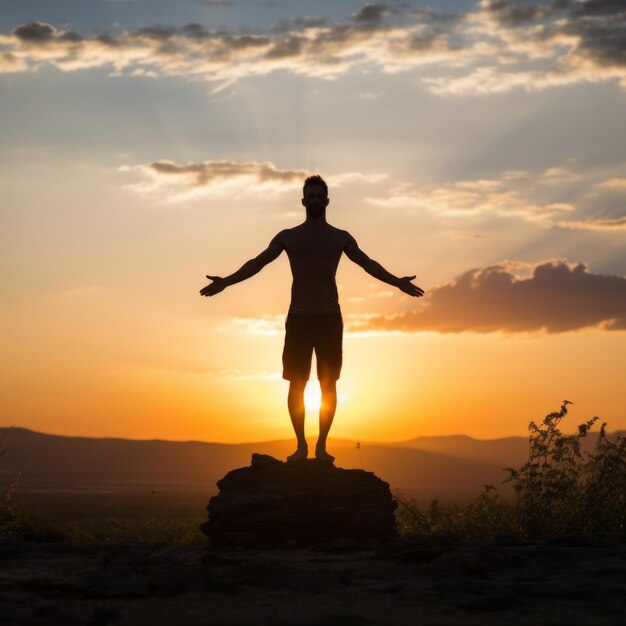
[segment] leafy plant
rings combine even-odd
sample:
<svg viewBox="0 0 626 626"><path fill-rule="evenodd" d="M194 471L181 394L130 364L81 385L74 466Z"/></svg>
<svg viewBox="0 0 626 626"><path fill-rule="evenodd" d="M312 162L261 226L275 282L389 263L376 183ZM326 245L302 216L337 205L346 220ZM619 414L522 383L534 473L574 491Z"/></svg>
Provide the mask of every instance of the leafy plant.
<svg viewBox="0 0 626 626"><path fill-rule="evenodd" d="M511 482L517 495L516 510L517 531L526 536L553 534L561 532L588 532L626 529L626 440L618 436L614 442L606 437L606 423L602 424L593 452L583 452L581 448L582 441L599 418L595 417L578 426L577 434L563 435L559 428L560 423L567 414L570 402L566 400L562 404L559 411L548 414L540 424L529 423L529 460L520 469L504 468L510 473L505 482Z"/></svg>
<svg viewBox="0 0 626 626"><path fill-rule="evenodd" d="M599 418L595 417L579 426L575 435L564 435L559 428L571 402L566 400L562 404L559 411L548 414L539 425L531 421L529 425L529 459L520 469L504 468L509 475L504 482L512 485L515 495L513 500L504 498L489 484L477 498L464 505L441 507L435 499L427 510L421 510L417 503L398 492L394 495L398 502L397 523L400 533L429 533L443 531L466 537L492 537L503 534L514 534L525 537L543 536L561 533L585 533L603 531L626 531L626 440L620 436L611 441L606 435L606 422L601 426L593 452L584 452L581 445Z"/></svg>
<svg viewBox="0 0 626 626"><path fill-rule="evenodd" d="M442 506L437 498L432 500L426 510L422 511L416 501L408 498L398 491L393 494L400 506L396 512L396 522L400 534L425 534L444 532L466 538L492 538L499 535L512 534L514 525L514 509L511 502L492 492L495 488L491 485L485 485L484 490L474 499L463 505L454 505Z"/></svg>

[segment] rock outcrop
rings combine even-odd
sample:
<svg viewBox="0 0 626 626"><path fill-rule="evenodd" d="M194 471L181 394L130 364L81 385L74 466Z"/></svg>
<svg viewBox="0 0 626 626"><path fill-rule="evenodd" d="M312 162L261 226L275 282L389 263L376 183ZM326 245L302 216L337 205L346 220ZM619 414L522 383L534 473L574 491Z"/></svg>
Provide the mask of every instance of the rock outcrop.
<svg viewBox="0 0 626 626"><path fill-rule="evenodd" d="M201 525L201 530L209 536L213 545L237 545L247 547L266 547L279 546L291 541L298 545L312 545L340 539L365 540L369 539L386 540L396 537L394 513L397 504L392 498L388 484L370 472L357 469L344 469L313 459L287 463L266 455L253 454L251 466L233 470L217 483L219 494L211 499L208 506L209 520Z"/></svg>

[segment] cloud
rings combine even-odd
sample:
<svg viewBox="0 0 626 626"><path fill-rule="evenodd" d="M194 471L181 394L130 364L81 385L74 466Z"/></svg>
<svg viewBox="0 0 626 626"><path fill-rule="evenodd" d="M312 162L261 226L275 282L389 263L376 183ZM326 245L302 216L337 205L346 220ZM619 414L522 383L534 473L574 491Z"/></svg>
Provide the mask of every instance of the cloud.
<svg viewBox="0 0 626 626"><path fill-rule="evenodd" d="M376 69L387 74L419 69L425 87L438 95L490 94L516 89L536 90L583 82L616 81L626 89L626 4L616 0L556 1L533 4L503 0L482 0L476 9L463 15L442 14L431 9L415 10L404 4L365 4L341 23L324 18L298 17L278 22L264 31L240 33L212 30L200 24L138 28L114 35L89 37L42 22L28 22L0 36L0 54L11 55L0 62L0 71L35 71L50 65L67 72L96 67L111 67L113 75L142 76L176 76L213 83L218 91L242 79L282 71L313 78L333 79L349 71Z"/></svg>
<svg viewBox="0 0 626 626"><path fill-rule="evenodd" d="M532 221L542 220L548 215L572 210L571 204L546 201L538 202L527 190L527 185L505 180L505 177L498 179L461 180L441 185L421 185L401 184L391 189L387 197L368 197L365 201L376 206L394 208L405 208L412 212L426 210L442 216L466 216L487 213L493 213L503 216L521 216Z"/></svg>
<svg viewBox="0 0 626 626"><path fill-rule="evenodd" d="M14 73L26 71L28 68L27 63L10 52L0 53L0 74L7 73Z"/></svg>
<svg viewBox="0 0 626 626"><path fill-rule="evenodd" d="M541 174L540 182L544 184L548 184L568 182L579 180L581 179L581 175L573 172L563 167L550 167Z"/></svg>
<svg viewBox="0 0 626 626"><path fill-rule="evenodd" d="M56 31L53 27L44 23L33 22L20 26L14 29L12 34L19 40L23 42L40 43L48 43L54 39Z"/></svg>
<svg viewBox="0 0 626 626"><path fill-rule="evenodd" d="M531 5L503 0L482 0L476 22L482 22L482 34L496 37L502 46L506 46L510 54L519 56L522 61L542 61L538 67L524 70L519 64L520 71L505 73L504 80L511 84L515 77L525 77L524 87L531 90L586 81L595 82L617 79L622 87L626 87L626 4L615 0L594 0L578 1L558 0L548 3ZM493 90L498 90L496 84L491 84Z"/></svg>
<svg viewBox="0 0 626 626"><path fill-rule="evenodd" d="M622 189L626 190L626 178L621 178L615 177L598 183L594 186L601 189L614 189L618 190Z"/></svg>
<svg viewBox="0 0 626 626"><path fill-rule="evenodd" d="M558 221L554 222L554 227L570 229L612 232L626 230L626 216L623 217L615 218L603 218L599 217L582 220Z"/></svg>
<svg viewBox="0 0 626 626"><path fill-rule="evenodd" d="M271 163L219 161L208 161L197 164L191 163L184 165L177 164L171 161L163 161L152 162L149 166L158 176L175 176L190 177L193 186L207 186L224 180L253 177L260 183L269 182L292 185L295 181L300 182L307 172L301 170L279 170Z"/></svg>
<svg viewBox="0 0 626 626"><path fill-rule="evenodd" d="M486 94L503 92L518 88L532 91L584 82L601 82L614 80L626 89L626 4L617 0L593 0L581 1L559 0L538 4L518 3L505 0L481 0L478 11L465 15L466 37L480 37L489 42L500 52L489 62L481 64L462 74L430 77L425 79L431 90L440 95Z"/></svg>
<svg viewBox="0 0 626 626"><path fill-rule="evenodd" d="M459 14L445 13L436 11L431 8L424 9L408 10L408 15L412 18L418 21L432 21L451 22L460 20L464 17Z"/></svg>
<svg viewBox="0 0 626 626"><path fill-rule="evenodd" d="M571 8L573 2L565 1L559 1L548 4L515 4L506 0L481 0L480 5L482 10L498 23L510 27L516 27L525 25L539 21L551 16L557 15Z"/></svg>
<svg viewBox="0 0 626 626"><path fill-rule="evenodd" d="M270 162L242 162L219 160L180 164L169 160L160 160L147 164L119 167L120 171L140 174L142 181L126 185L127 188L140 193L150 193L157 192L172 200L180 201L201 195L252 191L257 194L259 185L264 191L282 192L300 188L306 177L314 173L303 169L280 169ZM326 180L333 187L354 183L377 183L387 176L379 173L367 174L356 172L347 172L327 175Z"/></svg>
<svg viewBox="0 0 626 626"><path fill-rule="evenodd" d="M444 333L476 332L483 333L500 331L505 333L536 332L558 333L589 328L601 328L607 330L626 330L626 276L592 274L584 263L572 264L562 260L551 260L533 265L507 262L466 272L451 282L427 291L422 308L398 315L372 317L354 323L351 330L394 330L406 332L433 331ZM519 273L523 269L531 271L529 276L520 278Z"/></svg>
<svg viewBox="0 0 626 626"><path fill-rule="evenodd" d="M366 197L366 202L380 207L405 211L411 213L430 212L442 217L461 218L482 215L497 215L501 217L517 217L546 228L564 228L610 232L624 229L626 221L626 206L623 199L623 191L626 186L626 179L620 176L624 166L620 165L614 168L616 176L606 179L607 170L602 171L603 178L598 180L598 172L583 170L577 171L561 166L553 166L539 172L519 171L505 171L495 178L450 181L433 185L398 183L391 187L386 195Z"/></svg>
<svg viewBox="0 0 626 626"><path fill-rule="evenodd" d="M443 32L432 30L427 24L391 25L383 18L392 11L382 5L369 5L356 12L348 23L331 23L323 18L298 18L282 21L266 32L236 34L209 29L199 24L189 24L181 27L159 26L140 28L120 34L88 38L72 31L64 31L44 22L32 22L17 27L9 34L0 35L0 47L21 59L26 69L33 71L51 64L64 72L94 67L112 66L114 73L141 75L148 71L163 75L179 75L190 79L212 81L223 87L248 76L258 76L281 70L307 76L332 78L355 67L374 65L386 71L428 60L430 50L439 59L448 49Z"/></svg>
<svg viewBox="0 0 626 626"><path fill-rule="evenodd" d="M179 164L169 160L159 160L146 165L130 166L121 166L120 171L139 173L142 177L141 182L125 185L129 189L141 193L159 192L169 198L178 201L209 193L231 193L238 190L245 191L250 185L261 186L266 190L279 191L300 187L308 174L306 170L280 169L270 162L239 162L223 160L206 161L198 163Z"/></svg>
<svg viewBox="0 0 626 626"><path fill-rule="evenodd" d="M368 24L378 24L388 17L392 12L391 8L384 4L367 4L352 14L351 19L357 22Z"/></svg>

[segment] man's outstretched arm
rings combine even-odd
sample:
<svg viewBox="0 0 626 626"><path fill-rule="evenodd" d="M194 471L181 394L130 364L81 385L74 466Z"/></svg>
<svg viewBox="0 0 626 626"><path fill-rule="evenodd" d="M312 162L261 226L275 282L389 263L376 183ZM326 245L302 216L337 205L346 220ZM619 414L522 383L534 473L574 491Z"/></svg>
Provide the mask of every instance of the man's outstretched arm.
<svg viewBox="0 0 626 626"><path fill-rule="evenodd" d="M381 281L394 286L411 296L416 297L420 297L424 295L424 291L420 288L410 282L417 276L397 277L389 272L377 262L366 255L358 246L356 241L352 240L345 248L346 255L354 262L359 265L367 272L374 277Z"/></svg>
<svg viewBox="0 0 626 626"><path fill-rule="evenodd" d="M200 290L200 295L205 296L213 296L221 292L227 287L247 279L258 273L264 266L273 261L280 255L284 247L276 236L270 243L267 249L262 252L256 257L246 262L239 270L227 277L211 276L209 275L205 276L214 282Z"/></svg>

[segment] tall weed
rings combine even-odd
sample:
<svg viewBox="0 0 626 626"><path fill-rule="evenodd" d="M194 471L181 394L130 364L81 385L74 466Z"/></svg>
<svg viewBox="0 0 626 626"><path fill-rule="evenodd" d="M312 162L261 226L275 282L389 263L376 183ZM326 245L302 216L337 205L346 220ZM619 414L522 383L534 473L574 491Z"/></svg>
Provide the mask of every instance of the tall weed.
<svg viewBox="0 0 626 626"><path fill-rule="evenodd" d="M515 495L513 499L502 497L493 486L487 485L479 496L465 505L441 507L436 499L424 511L413 501L397 491L394 495L400 506L397 511L397 522L400 533L418 533L447 532L467 538L478 537L488 538L504 534L513 534L525 537L544 536L563 533L587 533L603 531L626 532L626 440L618 435L613 441L606 437L606 422L601 426L595 448L590 452L582 451L582 442L599 418L595 417L580 425L574 435L564 435L558 427L568 412L568 405L573 403L565 400L558 411L548 414L539 425L532 421L529 425L529 459L520 469L504 468L509 475L503 482L511 484Z"/></svg>

